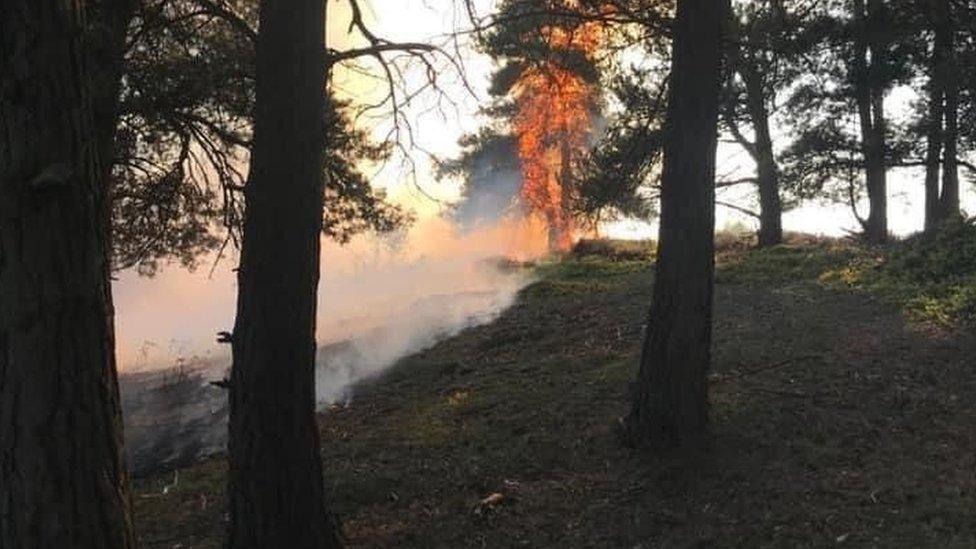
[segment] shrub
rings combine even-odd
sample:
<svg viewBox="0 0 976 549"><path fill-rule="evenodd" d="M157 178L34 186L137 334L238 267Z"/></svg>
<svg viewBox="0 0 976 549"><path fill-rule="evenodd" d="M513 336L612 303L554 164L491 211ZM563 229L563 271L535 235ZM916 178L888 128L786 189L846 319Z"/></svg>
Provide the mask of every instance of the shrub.
<svg viewBox="0 0 976 549"><path fill-rule="evenodd" d="M613 261L648 261L653 259L656 251L656 243L650 240L589 239L582 239L575 244L570 254L576 259L580 259L590 256L598 256Z"/></svg>
<svg viewBox="0 0 976 549"><path fill-rule="evenodd" d="M912 283L949 283L976 275L976 222L972 219L964 219L960 217L949 221L934 235L917 235L896 245L883 269L888 276L896 277Z"/></svg>
<svg viewBox="0 0 976 549"><path fill-rule="evenodd" d="M946 325L963 325L976 326L976 220L958 218L948 222L935 234L914 236L894 245L887 258L878 266L852 264L841 278L852 285L860 285L904 306L912 316Z"/></svg>

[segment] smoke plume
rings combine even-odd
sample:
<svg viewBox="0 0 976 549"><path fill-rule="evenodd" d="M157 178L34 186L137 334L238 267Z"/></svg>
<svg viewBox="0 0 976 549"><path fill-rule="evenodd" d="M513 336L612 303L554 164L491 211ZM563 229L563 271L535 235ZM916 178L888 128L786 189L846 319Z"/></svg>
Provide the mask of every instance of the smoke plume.
<svg viewBox="0 0 976 549"><path fill-rule="evenodd" d="M323 242L318 320L317 395L320 406L353 399L352 385L381 373L403 357L423 349L466 328L492 320L513 302L519 290L529 281L527 273L505 267L500 258L528 259L546 252L545 228L509 218L490 225L463 231L443 217L432 217L395 236L359 238L344 246ZM129 461L135 475L184 463L206 454L222 451L225 439L226 393L208 382L225 377L230 364L229 348L215 341L216 332L232 329L236 297L235 258L225 258L213 268L205 261L194 271L173 267L150 279L123 272L115 284L117 338Z"/></svg>

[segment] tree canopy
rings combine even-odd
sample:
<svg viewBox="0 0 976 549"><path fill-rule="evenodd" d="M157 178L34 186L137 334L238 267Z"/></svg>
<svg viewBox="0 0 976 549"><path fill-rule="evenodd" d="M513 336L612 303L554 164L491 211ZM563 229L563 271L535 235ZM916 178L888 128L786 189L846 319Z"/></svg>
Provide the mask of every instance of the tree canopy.
<svg viewBox="0 0 976 549"><path fill-rule="evenodd" d="M151 274L162 261L175 259L192 266L204 252L216 250L238 235L241 221L246 168L251 144L251 118L254 107L254 45L258 0L212 2L208 0L141 0L127 31L121 83L115 156L112 183L115 269L132 268ZM325 109L329 132L323 167L326 184L323 230L326 235L342 242L365 230L389 231L409 220L407 213L386 201L382 193L372 189L363 170L366 165L384 161L390 153L390 144L372 142L364 130L353 127L347 104L330 96Z"/></svg>

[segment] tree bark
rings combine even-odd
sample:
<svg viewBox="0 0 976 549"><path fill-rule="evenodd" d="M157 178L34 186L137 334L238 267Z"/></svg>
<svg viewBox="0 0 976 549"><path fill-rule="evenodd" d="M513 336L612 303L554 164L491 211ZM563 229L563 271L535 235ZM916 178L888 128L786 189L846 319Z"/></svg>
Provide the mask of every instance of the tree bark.
<svg viewBox="0 0 976 549"><path fill-rule="evenodd" d="M121 81L124 68L126 37L137 6L135 0L88 0L88 5L86 41L91 68L91 83L92 105L95 121L95 133L101 170L100 177L106 198L102 205L102 220L109 247L110 267L113 256L111 245L113 241L113 168L117 159L115 142L119 119L119 101Z"/></svg>
<svg viewBox="0 0 976 549"><path fill-rule="evenodd" d="M573 217L570 208L570 193L573 188L572 175L572 148L570 142L570 135L568 127L561 132L560 147L560 170L558 175L560 192L559 203L559 216L556 232L550 226L550 234L549 247L551 251L566 251L572 243L572 233L573 227L567 222Z"/></svg>
<svg viewBox="0 0 976 549"><path fill-rule="evenodd" d="M884 83L883 79L886 45L879 29L883 21L882 14L884 8L882 0L869 0L866 6L864 0L854 0L855 16L860 27L856 33L853 64L855 96L861 131L861 145L864 158L866 181L870 210L864 226L866 241L877 244L884 243L888 237L887 207L886 150L886 122L884 110Z"/></svg>
<svg viewBox="0 0 976 549"><path fill-rule="evenodd" d="M115 146L115 139L118 122L120 86L124 66L125 48L127 32L137 7L136 0L88 0L89 9L87 18L88 30L86 36L92 67L92 100L95 117L95 129L99 146L99 151L105 176L102 182L110 186L112 167L116 159Z"/></svg>
<svg viewBox="0 0 976 549"><path fill-rule="evenodd" d="M114 351L113 309L110 292L104 173L97 138L97 121L93 116L89 62L84 44L85 18L83 3L48 0L5 0L0 5L0 273L0 548L127 548L133 546L127 477L122 456L122 425Z"/></svg>
<svg viewBox="0 0 976 549"><path fill-rule="evenodd" d="M938 229L946 219L960 212L957 156L959 95L956 61L954 29L950 4L947 0L929 0L929 14L934 40L930 67L928 129L928 142L925 161L926 170L925 185L925 231L930 233Z"/></svg>
<svg viewBox="0 0 976 549"><path fill-rule="evenodd" d="M758 242L760 248L774 246L782 243L783 234L782 223L782 204L779 192L779 174L775 158L769 123L769 116L761 74L745 69L742 73L745 81L749 114L755 135L754 149L757 168L758 190L760 201L760 223Z"/></svg>
<svg viewBox="0 0 976 549"><path fill-rule="evenodd" d="M319 274L320 236L322 221L325 77L323 57L325 18L325 0L262 0L260 11L260 28L257 46L256 104L250 174L245 193L246 208L236 322L233 334L233 366L231 374L229 444L230 466L229 493L230 520L228 546L234 549L298 548L341 548L338 527L326 508L319 437L315 415L314 379L316 296Z"/></svg>
<svg viewBox="0 0 976 549"><path fill-rule="evenodd" d="M925 207L924 230L930 232L938 227L941 219L940 184L941 157L943 146L944 89L943 82L943 66L941 53L938 43L934 49L932 63L930 69L929 96L927 132L927 144L925 160Z"/></svg>
<svg viewBox="0 0 976 549"><path fill-rule="evenodd" d="M944 92L945 98L944 113L945 121L942 175L942 187L940 197L940 219L944 220L960 215L960 203L958 165L957 159L958 151L958 125L959 95L955 48L955 34L951 11L948 0L942 0L940 10L943 12L938 33L944 35L940 42L943 48L943 56L945 65L944 76Z"/></svg>
<svg viewBox="0 0 976 549"><path fill-rule="evenodd" d="M712 302L714 270L714 182L722 40L730 7L728 1L678 0L674 29L672 66L662 184L658 255L652 303L630 414L624 422L626 441L632 445L668 446L694 444L703 440L708 430L707 374L710 364Z"/></svg>
<svg viewBox="0 0 976 549"><path fill-rule="evenodd" d="M867 186L870 209L867 221L866 234L868 242L879 244L886 242L888 237L887 194L886 141L886 123L883 102L884 91L879 86L873 86L871 92L872 111L874 120L868 146L869 154L867 162Z"/></svg>
<svg viewBox="0 0 976 549"><path fill-rule="evenodd" d="M730 12L729 26L734 35L730 41L728 53L729 70L740 76L744 84L747 114L754 133L754 141L750 141L739 129L734 118L734 108L728 112L727 125L733 137L750 156L756 164L756 184L760 202L758 244L760 248L774 246L782 243L782 203L779 191L779 171L776 163L770 129L768 101L764 75L760 71L755 60L756 52L749 52L743 44L742 26ZM772 6L774 26L778 27L783 24L782 6L775 2ZM763 29L768 33L776 30Z"/></svg>

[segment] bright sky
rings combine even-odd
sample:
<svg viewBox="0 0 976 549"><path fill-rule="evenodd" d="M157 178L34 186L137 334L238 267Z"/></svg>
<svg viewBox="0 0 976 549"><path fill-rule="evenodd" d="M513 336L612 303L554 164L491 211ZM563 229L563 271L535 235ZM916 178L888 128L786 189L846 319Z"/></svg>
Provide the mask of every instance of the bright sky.
<svg viewBox="0 0 976 549"><path fill-rule="evenodd" d="M448 200L456 196L457 186L449 182L437 183L432 176L429 160L421 150L448 157L457 151L457 138L478 128L480 120L476 113L486 100L488 79L493 67L491 60L468 49L465 56L466 78L478 96L472 96L463 86L456 72L446 69L440 73L441 84L455 105L439 102L443 109L438 109L438 98L430 93L422 95L405 110L412 125L418 149L412 156L416 165L416 177L409 177L400 162L394 162L377 172L373 184L387 189L395 199L423 214L434 214L440 206L424 194ZM397 0L397 7L379 6L380 2L365 0L365 15L377 35L393 41L440 41L453 30L470 26L456 0ZM889 176L889 223L894 234L905 234L921 229L923 212L922 173L916 169L893 170ZM812 202L784 215L784 227L789 230L836 235L859 228L848 206ZM375 101L385 93L384 81L348 70L339 70L334 76L334 85L341 94L360 103ZM330 2L329 23L329 44L338 49L358 44L346 33L349 17L345 0ZM719 151L719 173L729 173L736 169L751 170L751 165L740 148L731 144L721 144ZM604 228L608 236L649 237L654 235L655 227L651 224L626 220ZM735 223L756 224L750 217L720 206L717 211L717 223L719 227ZM372 126L377 137L384 137L389 130L388 111L382 111L374 118L360 120ZM963 196L964 209L976 214L976 195L972 185L964 183ZM749 206L749 191L726 192L722 196L723 200ZM910 100L914 92L908 88L896 91L888 101L897 107ZM478 0L479 14L489 14L495 0ZM419 70L408 72L408 78L415 87L423 80ZM868 209L865 203L859 208L863 216Z"/></svg>
<svg viewBox="0 0 976 549"><path fill-rule="evenodd" d="M447 92L443 95L428 92L418 95L404 110L412 128L416 147L410 157L416 168L415 179L400 157L379 170L374 179L374 186L386 188L391 196L422 213L434 214L440 206L424 194L443 200L450 200L457 196L457 185L450 182L438 182L434 180L428 153L447 158L458 151L457 141L463 135L477 130L480 123L476 112L486 103L488 82L493 62L485 56L476 54L462 43L465 78L472 91L466 88L459 72L443 60L439 60L438 84ZM456 29L471 28L466 14L461 11L459 0L396 0L397 8L379 7L381 2L366 0L363 4L364 16L375 35L391 41L443 43L447 35ZM332 85L340 95L358 104L370 104L382 99L387 93L386 81L355 70L340 67L333 75ZM335 0L329 4L328 40L329 46L338 49L366 45L360 37L347 33L350 18L346 0ZM391 128L389 108L384 108L362 117L359 122L371 127L377 139L385 138ZM405 73L409 89L414 90L426 81L418 64ZM374 75L379 73L379 66L369 58L360 64ZM481 13L487 13L494 0L476 0Z"/></svg>

